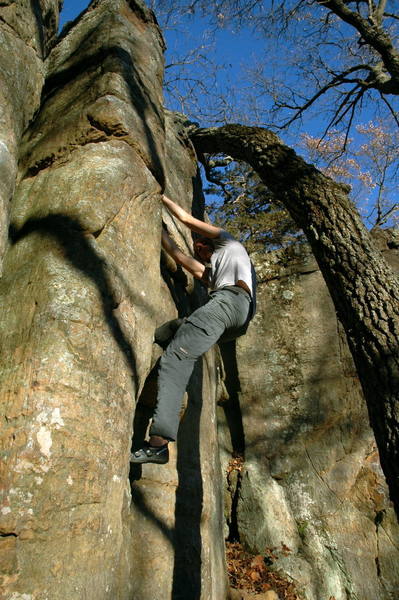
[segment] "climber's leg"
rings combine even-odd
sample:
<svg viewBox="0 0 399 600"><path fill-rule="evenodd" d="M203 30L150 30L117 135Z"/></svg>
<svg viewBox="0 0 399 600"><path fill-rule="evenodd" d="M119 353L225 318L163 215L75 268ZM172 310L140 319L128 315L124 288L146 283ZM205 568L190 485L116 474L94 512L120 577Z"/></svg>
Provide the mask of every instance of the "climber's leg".
<svg viewBox="0 0 399 600"><path fill-rule="evenodd" d="M158 394L157 405L149 435L171 440L176 440L180 412L184 393L197 359L214 345L224 333L228 333L232 338L236 337L244 332L243 328L248 321L250 298L245 294L235 294L228 290L220 290L212 295L207 304L195 311L180 327L161 359L158 381Z"/></svg>
<svg viewBox="0 0 399 600"><path fill-rule="evenodd" d="M157 403L150 431L150 444L133 453L130 461L134 463L155 462L167 462L167 442L176 440L182 402L185 390L197 359L214 345L224 333L228 334L229 338L243 334L249 321L251 310L251 304L249 296L224 289L213 293L208 302L185 320L178 330L161 359L158 380L158 392Z"/></svg>

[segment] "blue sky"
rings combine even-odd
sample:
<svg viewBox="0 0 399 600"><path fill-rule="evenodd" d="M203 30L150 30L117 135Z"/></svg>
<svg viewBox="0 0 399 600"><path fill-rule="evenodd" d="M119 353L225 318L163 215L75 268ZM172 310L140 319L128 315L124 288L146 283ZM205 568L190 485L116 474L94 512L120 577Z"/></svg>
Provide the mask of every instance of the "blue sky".
<svg viewBox="0 0 399 600"><path fill-rule="evenodd" d="M218 105L218 101L228 89L228 96L233 112L226 120L244 122L246 116L249 124L271 126L265 115L265 109L269 109L272 103L270 96L264 95L259 102L247 78L247 68L260 63L265 67L267 76L273 72L272 56L265 51L264 41L247 28L236 33L228 29L216 29L210 46L203 52L209 59L220 65L214 81L207 80L210 71L201 70L201 63L196 64L195 69L191 69L190 77L196 76L208 86L207 91L211 90L211 94L205 94L209 103L213 102L213 108ZM197 14L186 19L178 28L163 31L167 43L166 66L171 62L176 54L180 56L191 49L200 45L204 39L204 31L211 26L205 20ZM60 28L68 21L72 20L89 5L89 1L65 0L60 19ZM167 108L188 113L196 119L194 110L175 100L165 92ZM320 117L306 114L306 129L308 133L321 135ZM279 132L283 140L291 145L297 146L298 135L303 129L303 125L298 122L299 128L293 127L289 134ZM255 113L247 109L246 98L252 92L252 102L262 109L257 122L253 117ZM206 126L214 123L207 123L203 115L200 124ZM173 70L166 69L166 80ZM287 44L282 44L281 55L285 51ZM286 74L280 76L285 80ZM242 105L245 110L240 110Z"/></svg>
<svg viewBox="0 0 399 600"><path fill-rule="evenodd" d="M226 29L218 29L213 35L211 45L204 50L204 55L220 65L215 79L210 85L205 69L202 73L200 65L196 64L190 75L196 77L205 83L206 92L203 96L213 110L218 104L218 99L226 95L226 88L230 106L237 110L237 114L228 114L227 121L245 122L245 114L248 119L247 123L268 126L268 122L252 120L254 115L246 104L246 91L251 92L251 86L246 79L244 61L248 64L256 64L258 57L259 62L266 65L266 74L272 70L271 58L265 50L262 40L256 37L249 29L236 32ZM166 55L166 65L173 61L174 53L181 54L203 43L204 31L211 25L197 15L189 17L178 27L164 32L168 48ZM299 122L289 133L278 132L284 142L293 147L301 154L306 156L304 149L299 144L301 134L321 135L325 125L325 119L316 114L312 117L307 114L303 123ZM60 17L60 30L67 21L75 19L88 5L90 1L74 0L65 0ZM169 108L187 113L184 106L166 94L166 103ZM269 108L271 100L263 96L259 104L263 107ZM352 135L360 143L364 143L353 128ZM199 121L202 126L208 125L204 116ZM257 95L252 93L253 101L257 102ZM367 112L363 116L364 122L369 118ZM373 192L370 192L369 202L372 202ZM168 69L165 75L169 75L174 70ZM240 104L244 105L244 109L240 114ZM281 54L287 49L282 46ZM283 73L283 77L290 77ZM303 33L302 28L299 33Z"/></svg>
<svg viewBox="0 0 399 600"><path fill-rule="evenodd" d="M167 45L165 60L167 66L173 61L176 55L181 56L204 43L204 34L206 47L204 55L219 66L217 70L217 77L214 81L209 79L209 70L201 70L201 64L196 65L195 69L191 68L190 75L198 77L211 92L203 95L204 101L209 103L213 110L219 99L226 94L227 88L230 105L235 107L236 113L228 115L228 121L244 122L243 111L238 114L242 101L244 89L249 87L243 75L242 67L244 59L251 64L251 58L257 56L264 57L264 51L255 35L250 30L234 31L223 29L218 29L212 33L212 41L208 44L206 37L206 31L211 25L197 14L188 18L176 28L172 28L163 32ZM90 3L77 0L64 0L63 9L60 16L60 30L67 21L75 19ZM193 108L180 103L165 91L165 102L168 108L189 114L194 120L200 120L202 127L215 123L207 122L204 116L198 118ZM173 75L173 69L166 69L165 76ZM249 113L249 124L262 124L253 122Z"/></svg>
<svg viewBox="0 0 399 600"><path fill-rule="evenodd" d="M218 61L226 64L227 69L233 73L234 67L240 64L243 56L250 56L257 49L255 37L246 30L240 33L227 31L222 29L216 33L216 43L213 54L217 55ZM163 32L167 40L168 48L166 59L168 63L168 54L172 52L176 46L181 52L182 44L189 48L193 45L200 44L203 33L207 25L205 20L196 16L195 19L188 20L184 30L170 31ZM66 22L75 19L90 3L89 1L75 0L64 0L63 7L60 16L60 30Z"/></svg>
<svg viewBox="0 0 399 600"><path fill-rule="evenodd" d="M87 7L89 3L88 1L86 2L79 0L64 0L63 7L60 16L60 27L62 27L67 21L71 21Z"/></svg>

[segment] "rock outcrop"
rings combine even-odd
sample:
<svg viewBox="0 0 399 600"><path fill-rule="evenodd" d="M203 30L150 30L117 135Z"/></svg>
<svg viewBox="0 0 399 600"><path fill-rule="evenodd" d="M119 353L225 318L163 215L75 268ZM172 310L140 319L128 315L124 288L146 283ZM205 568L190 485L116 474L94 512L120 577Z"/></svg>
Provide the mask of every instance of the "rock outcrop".
<svg viewBox="0 0 399 600"><path fill-rule="evenodd" d="M224 461L228 461L232 449L246 454L243 468L229 472L228 509L231 533L256 554L265 553L276 568L294 580L306 600L336 599L393 600L399 588L399 529L386 487L360 386L343 331L336 319L334 308L321 274L307 245L276 252L257 260L258 292L258 312L247 333L230 352L229 365L235 358L237 367L228 380L230 398L222 403L220 411L222 448L228 448ZM397 265L398 251L389 249L380 232L382 251L393 266Z"/></svg>
<svg viewBox="0 0 399 600"><path fill-rule="evenodd" d="M246 337L223 350L223 369L216 348L199 361L189 385L178 438L168 465L129 468L129 449L143 440L155 401L157 364L162 350L152 342L155 327L169 319L188 314L204 301L204 290L160 251L162 219L182 249L192 250L192 239L170 215L161 212L160 194L163 190L201 218L204 208L196 156L188 137L184 117L164 110L162 92L164 42L153 14L141 0L93 0L87 10L56 39L59 0L0 1L1 64L0 69L0 253L5 250L0 289L1 490L0 521L0 596L6 600L222 600L228 597L224 550L225 532L256 553L265 553L283 573L296 580L306 600L393 599L398 585L397 529L386 492L354 368L325 287L311 256L280 253L258 259L259 311ZM246 454L243 470L229 466L228 530L223 512L224 478L220 469L219 446L225 467L233 454ZM220 399L218 442L216 400ZM381 250L388 251L386 238L381 234ZM221 400L226 386L230 399Z"/></svg>
<svg viewBox="0 0 399 600"><path fill-rule="evenodd" d="M135 436L144 435L142 417L155 398L150 379L158 355L153 354L153 332L159 323L188 311L201 301L202 292L166 262L160 272L161 189L178 198L189 211L195 194L201 211L201 194L194 151L172 116L165 115L162 95L163 41L152 13L140 1L106 0L96 1L53 48L45 64L46 75L40 109L23 136L19 148L19 174L10 214L10 242L0 286L2 312L1 323L2 457L1 480L4 496L1 511L3 598L38 600L159 598L223 598L226 584L222 530L221 476L216 444L215 413L216 374L212 352L196 372L190 403L170 465L162 469L146 466L128 480L134 406L140 397ZM170 229L183 246L190 247L191 239L169 220Z"/></svg>

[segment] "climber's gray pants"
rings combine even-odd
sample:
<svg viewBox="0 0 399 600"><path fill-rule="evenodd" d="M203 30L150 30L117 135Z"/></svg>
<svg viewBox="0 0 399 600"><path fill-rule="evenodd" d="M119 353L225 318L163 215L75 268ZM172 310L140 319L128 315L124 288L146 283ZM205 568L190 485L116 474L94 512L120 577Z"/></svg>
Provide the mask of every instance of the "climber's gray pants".
<svg viewBox="0 0 399 600"><path fill-rule="evenodd" d="M252 313L252 303L249 295L244 292L239 288L229 287L212 293L207 303L195 311L181 325L161 358L158 380L158 389L157 404L149 434L160 436L172 441L176 439L183 396L197 359L214 345L218 341L230 341L242 335L246 332Z"/></svg>

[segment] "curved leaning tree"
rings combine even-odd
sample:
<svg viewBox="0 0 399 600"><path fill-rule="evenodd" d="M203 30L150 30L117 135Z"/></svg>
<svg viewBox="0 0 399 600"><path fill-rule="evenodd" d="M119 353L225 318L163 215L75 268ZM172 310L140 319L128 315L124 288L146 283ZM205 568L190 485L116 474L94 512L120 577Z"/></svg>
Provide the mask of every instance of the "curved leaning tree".
<svg viewBox="0 0 399 600"><path fill-rule="evenodd" d="M399 516L399 283L397 277L378 251L348 195L349 187L335 182L307 163L281 142L275 134L263 128L238 125L227 125L219 128L197 129L190 134L198 154L227 154L238 160L245 161L256 171L267 186L283 203L297 224L305 233L327 284L339 318L344 327L367 403L371 425L374 431L382 464L396 512Z"/></svg>

